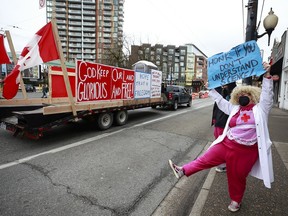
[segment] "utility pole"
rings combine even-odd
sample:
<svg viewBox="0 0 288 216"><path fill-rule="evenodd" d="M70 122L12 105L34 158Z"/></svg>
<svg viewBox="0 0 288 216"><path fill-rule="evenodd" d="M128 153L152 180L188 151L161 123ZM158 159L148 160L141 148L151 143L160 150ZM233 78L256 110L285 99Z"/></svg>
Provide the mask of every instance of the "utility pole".
<svg viewBox="0 0 288 216"><path fill-rule="evenodd" d="M257 40L257 33L256 29L257 21L258 0L249 0L248 5L246 6L248 10L247 16L246 35L245 42L252 40ZM252 77L250 77L243 79L242 82L247 85L252 85Z"/></svg>

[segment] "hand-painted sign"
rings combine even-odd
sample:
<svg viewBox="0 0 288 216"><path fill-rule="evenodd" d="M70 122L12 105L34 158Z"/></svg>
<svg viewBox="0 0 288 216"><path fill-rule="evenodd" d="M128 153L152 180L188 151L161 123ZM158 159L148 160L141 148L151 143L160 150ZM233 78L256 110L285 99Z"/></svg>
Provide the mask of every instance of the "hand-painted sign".
<svg viewBox="0 0 288 216"><path fill-rule="evenodd" d="M224 53L220 53L208 58L208 88L210 89L218 87L225 84L231 83L244 78L250 77L254 75L258 76L262 75L265 71L262 65L262 60L260 50L256 42L257 41L249 41L239 45L233 48L228 52Z"/></svg>
<svg viewBox="0 0 288 216"><path fill-rule="evenodd" d="M161 71L152 69L151 72L151 98L160 98L161 96L161 87L162 77L162 73Z"/></svg>
<svg viewBox="0 0 288 216"><path fill-rule="evenodd" d="M149 73L135 71L135 93L134 95L135 99L146 98L150 98L151 94L151 74Z"/></svg>
<svg viewBox="0 0 288 216"><path fill-rule="evenodd" d="M134 99L134 71L126 69L118 68L105 65L88 62L77 60L76 63L76 70L77 74L76 85L76 94L77 102L94 101L101 100L124 99Z"/></svg>

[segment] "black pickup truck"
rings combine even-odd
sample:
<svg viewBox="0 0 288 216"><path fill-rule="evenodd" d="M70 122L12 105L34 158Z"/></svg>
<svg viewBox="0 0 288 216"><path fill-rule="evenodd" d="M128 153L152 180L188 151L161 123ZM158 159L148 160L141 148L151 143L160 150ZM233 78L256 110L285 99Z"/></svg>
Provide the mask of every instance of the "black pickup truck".
<svg viewBox="0 0 288 216"><path fill-rule="evenodd" d="M187 90L187 89L182 86L174 85L169 85L161 91L165 94L166 97L164 101L164 106L166 106L174 110L177 110L179 105L187 104L188 107L191 107L192 103L192 96Z"/></svg>

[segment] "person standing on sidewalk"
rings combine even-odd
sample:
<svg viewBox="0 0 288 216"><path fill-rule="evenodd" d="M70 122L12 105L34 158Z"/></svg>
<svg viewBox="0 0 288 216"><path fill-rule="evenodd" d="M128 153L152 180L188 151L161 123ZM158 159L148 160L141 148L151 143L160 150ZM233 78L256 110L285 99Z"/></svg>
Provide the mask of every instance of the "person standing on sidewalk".
<svg viewBox="0 0 288 216"><path fill-rule="evenodd" d="M268 123L268 116L273 104L273 81L270 75L270 66L267 62L262 64L266 72L263 77L262 90L254 86L236 86L232 92L230 101L225 100L215 89L211 90L209 94L216 102L220 109L229 116L223 132L211 145L205 153L196 159L182 166L177 166L169 159L169 164L174 173L177 178L184 176L190 176L199 171L217 166L226 162L229 195L231 199L228 209L233 212L239 211L246 187L246 179L249 173L253 176L263 180L264 184L267 188L271 188L271 184L274 180L272 161L272 156L271 147L272 143L269 136Z"/></svg>
<svg viewBox="0 0 288 216"><path fill-rule="evenodd" d="M214 138L216 139L222 134L226 124L228 117L228 115L226 114L218 108L217 103L215 102L213 107L212 116L212 127L214 124ZM222 95L222 97L229 101L231 97L231 93L234 88L236 87L236 83L234 82L226 85L215 88L215 89L218 93ZM217 166L215 170L220 173L225 172L226 172L226 164L222 164L218 166Z"/></svg>

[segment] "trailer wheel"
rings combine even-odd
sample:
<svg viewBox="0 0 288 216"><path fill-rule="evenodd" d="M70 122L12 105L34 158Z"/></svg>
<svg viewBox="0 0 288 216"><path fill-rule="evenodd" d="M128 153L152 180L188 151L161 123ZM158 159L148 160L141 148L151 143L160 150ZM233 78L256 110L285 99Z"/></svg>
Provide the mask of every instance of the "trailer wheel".
<svg viewBox="0 0 288 216"><path fill-rule="evenodd" d="M128 115L127 110L122 110L115 112L114 119L114 121L115 125L120 126L125 125L128 119Z"/></svg>
<svg viewBox="0 0 288 216"><path fill-rule="evenodd" d="M112 126L113 120L113 114L111 113L100 113L97 118L97 125L100 130L104 130L108 129Z"/></svg>

